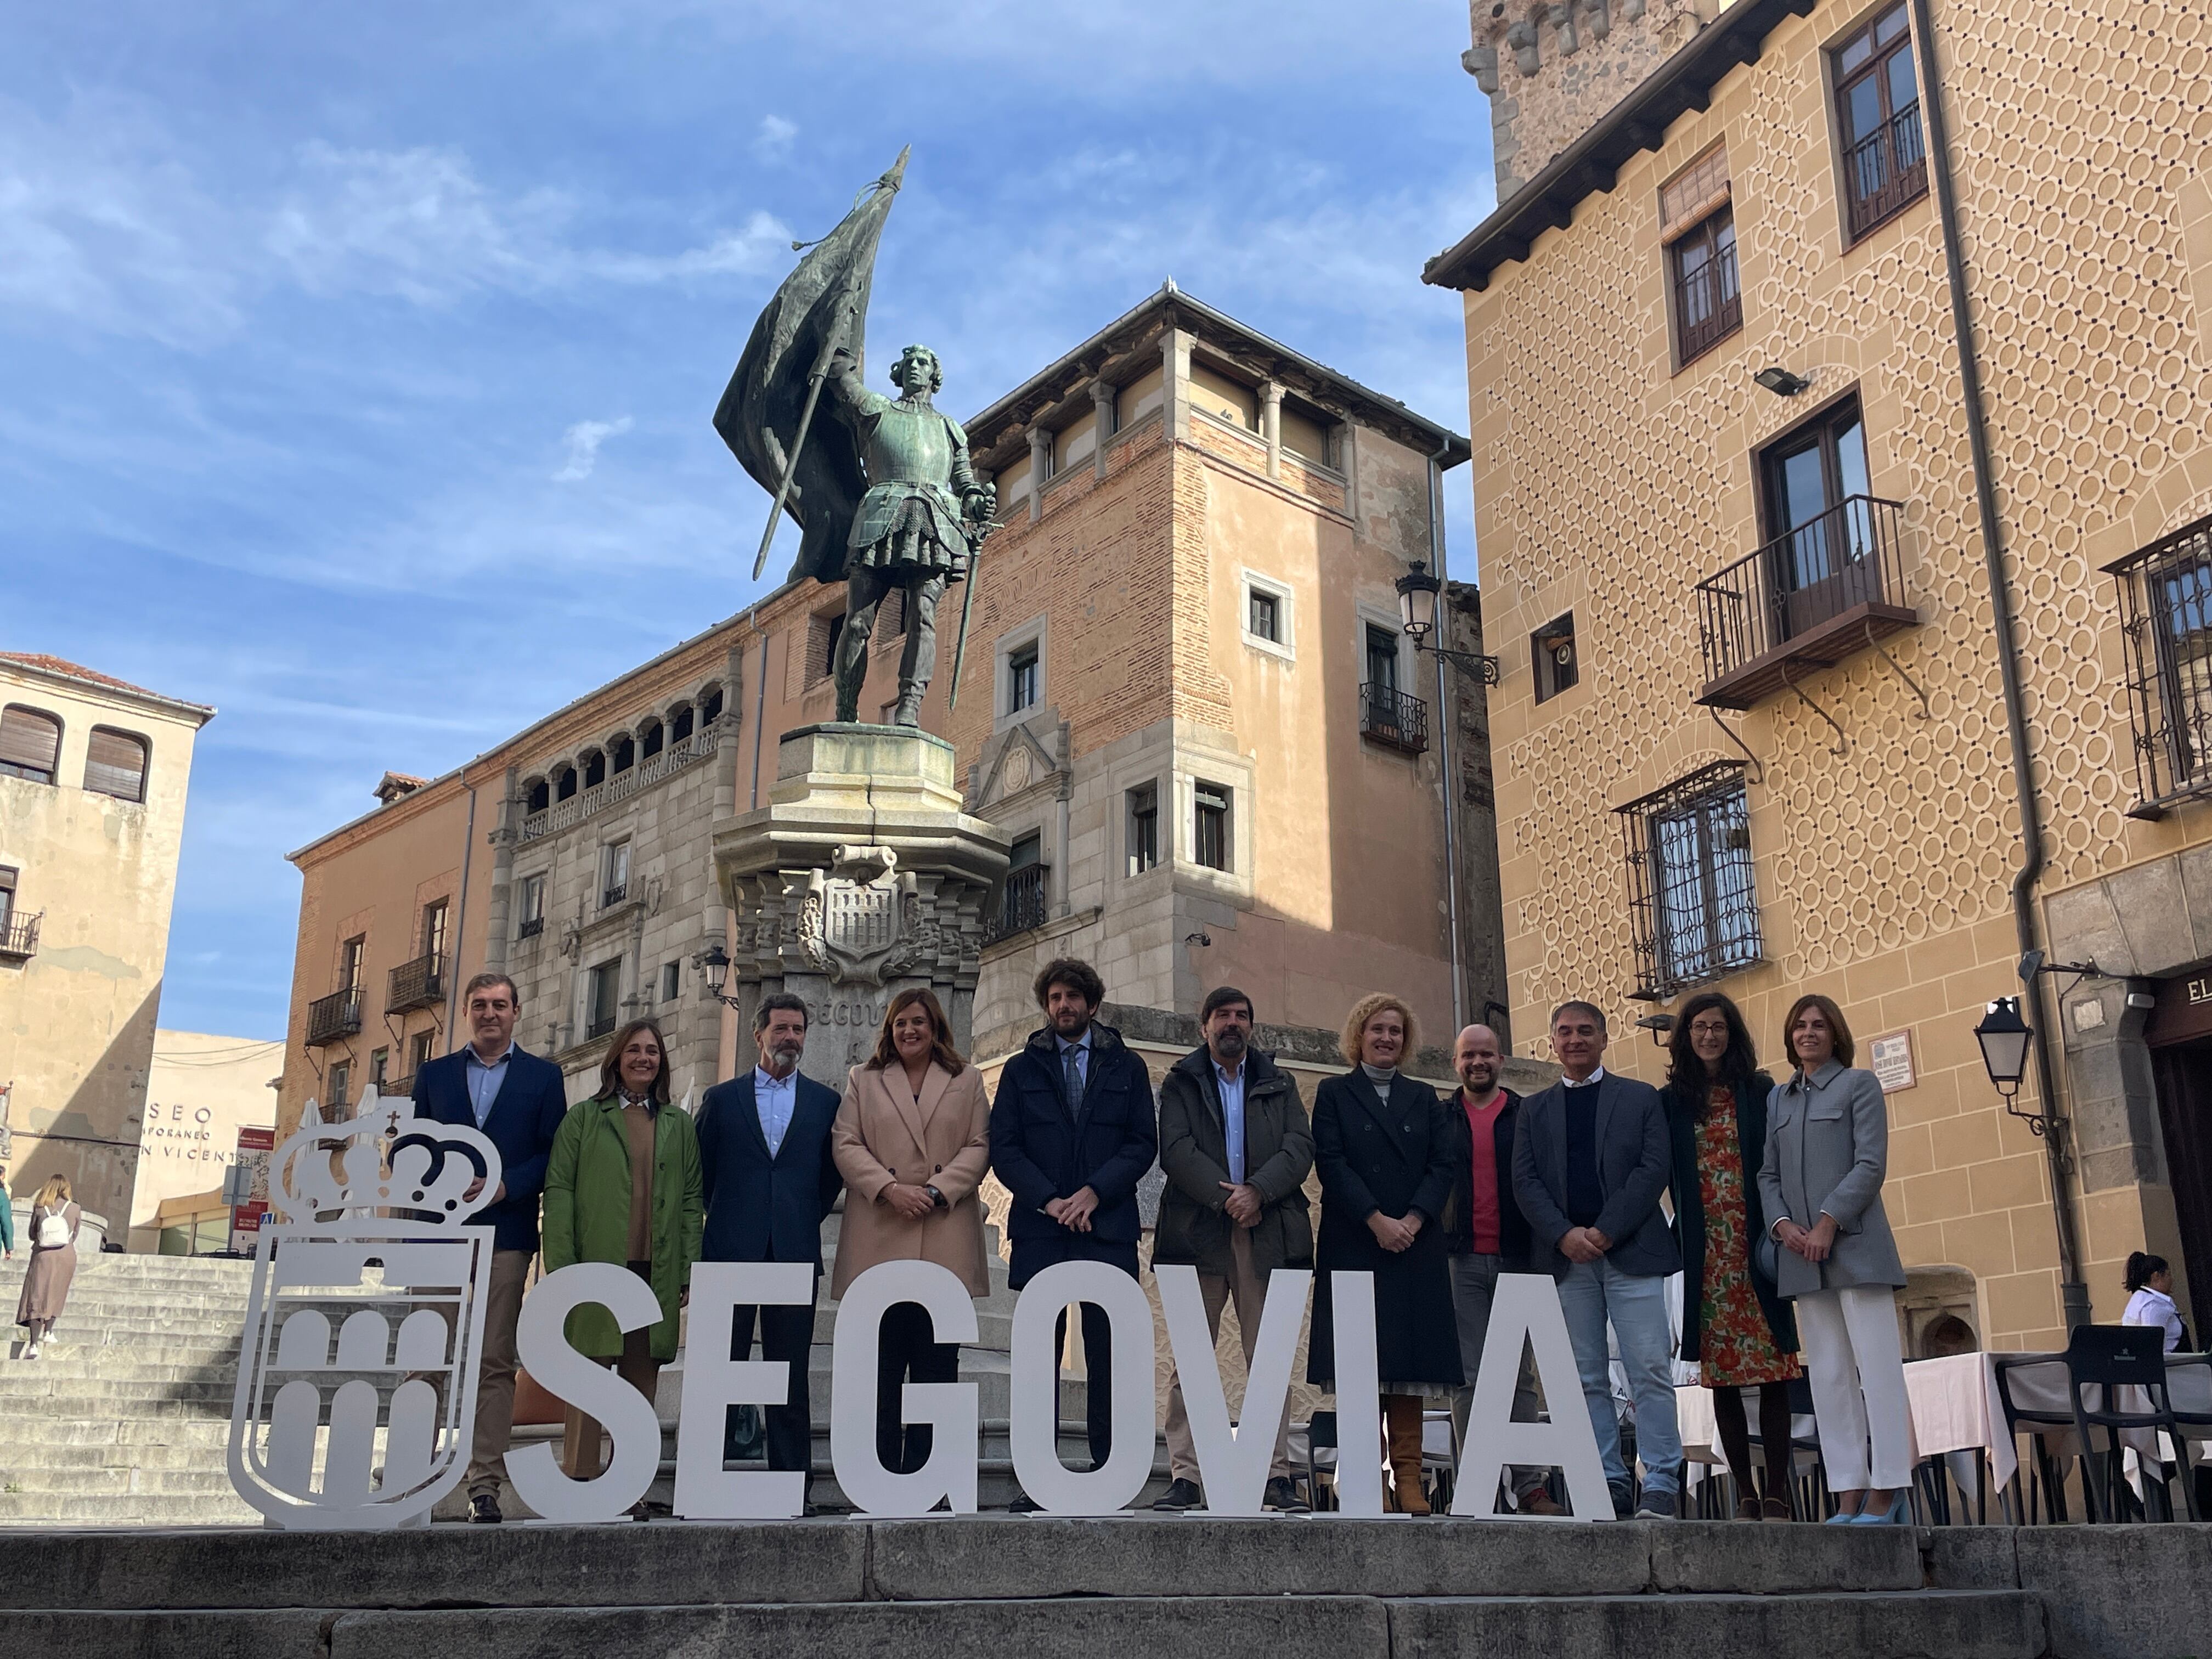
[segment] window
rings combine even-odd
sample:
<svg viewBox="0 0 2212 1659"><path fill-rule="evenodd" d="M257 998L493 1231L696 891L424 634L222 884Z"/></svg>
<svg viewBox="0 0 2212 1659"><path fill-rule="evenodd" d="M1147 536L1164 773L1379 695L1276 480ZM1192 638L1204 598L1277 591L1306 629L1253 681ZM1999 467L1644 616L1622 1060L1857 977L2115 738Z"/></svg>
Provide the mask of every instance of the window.
<svg viewBox="0 0 2212 1659"><path fill-rule="evenodd" d="M635 742L626 734L617 738L611 746L611 771L617 775L630 769L635 763L636 754Z"/></svg>
<svg viewBox="0 0 2212 1659"><path fill-rule="evenodd" d="M663 964L660 975L659 1000L665 1003L676 1001L680 994L682 975L680 963L672 961Z"/></svg>
<svg viewBox="0 0 2212 1659"><path fill-rule="evenodd" d="M544 906L546 877L542 873L524 877L520 883L516 912L518 920L516 938L522 939L533 937L543 932L544 916Z"/></svg>
<svg viewBox="0 0 2212 1659"><path fill-rule="evenodd" d="M588 1005L586 1036L586 1041L608 1035L614 1030L617 1013L621 963L618 958L593 966L589 971L587 985Z"/></svg>
<svg viewBox="0 0 2212 1659"><path fill-rule="evenodd" d="M0 710L0 774L50 785L54 782L61 736L60 722L53 716L15 704Z"/></svg>
<svg viewBox="0 0 2212 1659"><path fill-rule="evenodd" d="M1578 657L1571 611L1547 624L1530 636L1536 702L1540 703L1577 684L1578 677Z"/></svg>
<svg viewBox="0 0 2212 1659"><path fill-rule="evenodd" d="M555 799L563 801L572 799L578 792L579 781L577 771L574 767L563 765L556 775Z"/></svg>
<svg viewBox="0 0 2212 1659"><path fill-rule="evenodd" d="M550 807L551 796L549 784L544 779L534 780L528 787L525 802L526 814L533 815L545 811Z"/></svg>
<svg viewBox="0 0 2212 1659"><path fill-rule="evenodd" d="M1256 638L1273 643L1282 643L1279 596L1254 587L1249 593L1249 603L1247 631Z"/></svg>
<svg viewBox="0 0 2212 1659"><path fill-rule="evenodd" d="M1876 531L1872 512L1867 448L1858 403L1852 398L1798 428L1763 453L1762 462L1769 538L1765 576L1776 600L1782 637L1794 636L1856 605L1881 599Z"/></svg>
<svg viewBox="0 0 2212 1659"><path fill-rule="evenodd" d="M348 992L356 988L362 983L365 951L365 936L356 936L343 943L340 950L338 989Z"/></svg>
<svg viewBox="0 0 2212 1659"><path fill-rule="evenodd" d="M1639 996L1656 999L1752 965L1760 960L1761 950L1750 847L1747 801L1741 763L1723 763L1702 770L1621 809L1631 889Z"/></svg>
<svg viewBox="0 0 2212 1659"><path fill-rule="evenodd" d="M1241 631L1245 646L1290 660L1294 659L1296 608L1292 590L1276 580L1248 569L1241 572Z"/></svg>
<svg viewBox="0 0 2212 1659"><path fill-rule="evenodd" d="M695 714L693 708L688 704L680 708L672 715L671 730L671 742L680 743L690 738L694 731Z"/></svg>
<svg viewBox="0 0 2212 1659"><path fill-rule="evenodd" d="M1741 327L1741 307L1726 147L1717 145L1687 167L1661 191L1662 243L1665 249L1673 296L1678 362L1684 366Z"/></svg>
<svg viewBox="0 0 2212 1659"><path fill-rule="evenodd" d="M584 757L582 782L585 788L595 787L604 783L606 775L606 761L604 753L595 750Z"/></svg>
<svg viewBox="0 0 2212 1659"><path fill-rule="evenodd" d="M106 794L126 801L143 802L149 750L143 738L108 728L96 726L90 732L83 787L87 791Z"/></svg>
<svg viewBox="0 0 2212 1659"><path fill-rule="evenodd" d="M718 687L708 690L702 700L701 719L703 723L711 724L720 719L724 706L724 699L721 689Z"/></svg>
<svg viewBox="0 0 2212 1659"><path fill-rule="evenodd" d="M423 911L421 954L441 962L445 957L447 945L449 901L441 899L426 905Z"/></svg>
<svg viewBox="0 0 2212 1659"><path fill-rule="evenodd" d="M649 759L661 753L664 746L665 733L660 720L649 719L642 726L640 736L640 757L643 759Z"/></svg>
<svg viewBox="0 0 2212 1659"><path fill-rule="evenodd" d="M625 841L607 846L604 857L603 908L620 903L626 896L630 869L630 844Z"/></svg>
<svg viewBox="0 0 2212 1659"><path fill-rule="evenodd" d="M1159 862L1158 811L1158 787L1157 782L1146 782L1126 792L1126 836L1127 874L1135 876L1157 867Z"/></svg>
<svg viewBox="0 0 2212 1659"><path fill-rule="evenodd" d="M4 934L12 923L19 872L14 867L0 866L0 934Z"/></svg>
<svg viewBox="0 0 2212 1659"><path fill-rule="evenodd" d="M434 1030L426 1030L416 1034L410 1039L410 1076L417 1075L434 1056L433 1053L435 1037Z"/></svg>
<svg viewBox="0 0 2212 1659"><path fill-rule="evenodd" d="M325 1106L335 1109L349 1109L350 1063L343 1060L331 1063L325 1078L327 1096ZM349 1115L345 1110L339 1110L334 1115Z"/></svg>
<svg viewBox="0 0 2212 1659"><path fill-rule="evenodd" d="M1399 689L1400 635L1397 631L1370 624L1364 628L1364 647L1367 683L1377 690L1395 695Z"/></svg>
<svg viewBox="0 0 2212 1659"><path fill-rule="evenodd" d="M1225 872L1231 868L1231 791L1226 787L1201 781L1194 785L1194 860L1200 866Z"/></svg>
<svg viewBox="0 0 2212 1659"><path fill-rule="evenodd" d="M1012 848L997 921L988 930L991 939L1002 939L1040 927L1047 920L1049 869L1042 860L1042 836L1033 833L1017 839Z"/></svg>
<svg viewBox="0 0 2212 1659"><path fill-rule="evenodd" d="M2150 819L2163 817L2170 803L2212 793L2212 517L2207 517L2106 568L2119 586L2129 699L2135 727L2138 800L2130 815Z"/></svg>
<svg viewBox="0 0 2212 1659"><path fill-rule="evenodd" d="M809 678L815 680L834 675L836 666L838 649L848 620L842 611L823 617L823 645L816 674Z"/></svg>
<svg viewBox="0 0 2212 1659"><path fill-rule="evenodd" d="M1850 239L1856 240L1927 192L1927 171L1915 67L1907 22L1907 5L1901 0L1849 38L1832 56L1843 158L1842 189Z"/></svg>
<svg viewBox="0 0 2212 1659"><path fill-rule="evenodd" d="M1039 699L1039 683L1040 650L1036 641L1016 648L1008 657L1006 667L1007 701L1006 712L1009 714L1018 714L1036 705Z"/></svg>
<svg viewBox="0 0 2212 1659"><path fill-rule="evenodd" d="M371 1080L381 1094L388 1079L389 1050L384 1047L374 1050L371 1056Z"/></svg>

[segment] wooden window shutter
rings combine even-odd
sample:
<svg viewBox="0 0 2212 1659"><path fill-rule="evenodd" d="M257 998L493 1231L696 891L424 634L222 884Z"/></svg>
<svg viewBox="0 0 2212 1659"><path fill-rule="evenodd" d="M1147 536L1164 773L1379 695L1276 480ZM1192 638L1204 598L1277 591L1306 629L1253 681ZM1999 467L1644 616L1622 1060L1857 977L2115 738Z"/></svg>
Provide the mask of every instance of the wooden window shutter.
<svg viewBox="0 0 2212 1659"><path fill-rule="evenodd" d="M37 781L51 782L58 761L60 736L60 723L52 717L20 706L10 706L0 712L0 766L22 775L38 775Z"/></svg>
<svg viewBox="0 0 2212 1659"><path fill-rule="evenodd" d="M142 738L97 726L89 733L89 748L84 781L85 789L134 802L143 801L147 747Z"/></svg>
<svg viewBox="0 0 2212 1659"><path fill-rule="evenodd" d="M1725 143L1716 145L1662 187L1661 193L1662 243L1671 241L1731 202L1731 190Z"/></svg>

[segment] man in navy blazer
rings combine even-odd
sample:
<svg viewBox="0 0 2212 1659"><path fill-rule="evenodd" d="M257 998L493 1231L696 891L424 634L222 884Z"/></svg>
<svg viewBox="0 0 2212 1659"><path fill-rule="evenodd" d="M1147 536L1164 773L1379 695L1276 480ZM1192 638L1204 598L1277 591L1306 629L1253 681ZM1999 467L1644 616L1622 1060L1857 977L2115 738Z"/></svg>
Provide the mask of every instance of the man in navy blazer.
<svg viewBox="0 0 2212 1659"><path fill-rule="evenodd" d="M1681 1459L1672 1372L1673 1339L1664 1295L1665 1279L1680 1268L1679 1249L1660 1203L1672 1173L1668 1133L1660 1095L1650 1085L1606 1073L1600 1060L1608 1041L1604 1013L1592 1004L1564 1002L1551 1016L1551 1042L1565 1074L1559 1084L1526 1100L1520 1112L1513 1146L1513 1188L1532 1233L1532 1266L1556 1278L1579 1376L1617 1513L1672 1519L1677 1509ZM1640 1500L1623 1459L1609 1374L1608 1322L1617 1340L1635 1408L1638 1455L1645 1468Z"/></svg>
<svg viewBox="0 0 2212 1659"><path fill-rule="evenodd" d="M831 1133L841 1103L839 1093L799 1073L809 1018L806 1003L793 994L764 996L754 1020L758 1062L747 1074L708 1090L696 1120L706 1212L702 1260L718 1261L809 1263L818 1295L821 1230L842 1183L831 1152ZM811 1446L807 1371L816 1312L812 1300L806 1305L738 1306L733 1310L732 1359L749 1359L757 1322L763 1358L789 1365L787 1401L764 1413L769 1469L800 1472L811 1480Z"/></svg>
<svg viewBox="0 0 2212 1659"><path fill-rule="evenodd" d="M538 1214L552 1144L568 1107L561 1067L523 1051L512 1042L519 1012L519 993L507 975L489 971L474 976L464 988L463 1003L472 1036L469 1047L427 1062L414 1079L413 1098L417 1117L479 1128L501 1153L501 1172L494 1202L471 1218L495 1227L492 1276L487 1303L471 1456L466 1476L473 1522L496 1523L502 1519L497 1497L511 1436L515 1382L517 1324L530 1262L538 1248Z"/></svg>
<svg viewBox="0 0 2212 1659"><path fill-rule="evenodd" d="M1152 1091L1146 1067L1112 1030L1094 1019L1105 989L1097 971L1077 959L1048 962L1035 981L1034 993L1048 1021L1003 1067L990 1119L992 1170L1009 1190L1010 1287L1018 1290L1044 1267L1077 1258L1106 1262L1137 1278L1140 1218L1135 1188L1157 1159L1158 1135ZM1106 1462L1111 1445L1110 1327L1103 1308L1081 1304L1087 1388L1086 1427L1094 1468ZM1020 1512L1038 1507L1024 1493L1010 1507ZM1064 1344L1066 1313L1062 1309L1056 1345Z"/></svg>

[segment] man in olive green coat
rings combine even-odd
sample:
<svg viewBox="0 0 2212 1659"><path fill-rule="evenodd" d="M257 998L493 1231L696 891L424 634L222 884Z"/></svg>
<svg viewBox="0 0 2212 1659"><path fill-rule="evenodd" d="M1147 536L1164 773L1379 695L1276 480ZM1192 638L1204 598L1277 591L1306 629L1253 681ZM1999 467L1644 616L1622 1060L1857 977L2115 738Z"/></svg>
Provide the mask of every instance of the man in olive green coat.
<svg viewBox="0 0 2212 1659"><path fill-rule="evenodd" d="M667 1071L659 1031L652 1021L636 1021L618 1032L610 1050L599 1094L569 1109L553 1141L544 1190L542 1249L547 1273L584 1261L626 1265L652 1285L661 1314L656 1323L624 1334L606 1307L586 1303L568 1314L564 1335L575 1351L614 1367L649 1401L655 1397L659 1371L678 1352L680 1310L687 1298L691 1267L701 1253L703 1212L701 1159L690 1114L669 1105ZM593 1479L601 1469L601 1425L573 1407L568 1411L563 1468L572 1479Z"/></svg>

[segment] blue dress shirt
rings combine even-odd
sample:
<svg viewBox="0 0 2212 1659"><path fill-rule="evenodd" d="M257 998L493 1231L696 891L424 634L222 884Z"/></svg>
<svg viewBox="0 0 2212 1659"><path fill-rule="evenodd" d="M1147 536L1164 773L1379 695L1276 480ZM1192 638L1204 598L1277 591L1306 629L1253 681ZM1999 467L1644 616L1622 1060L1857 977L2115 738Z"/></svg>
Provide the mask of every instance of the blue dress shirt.
<svg viewBox="0 0 2212 1659"><path fill-rule="evenodd" d="M781 1141L790 1126L795 1108L796 1071L779 1079L757 1066L753 1077L756 1106L763 1134L772 1158L779 1153Z"/></svg>
<svg viewBox="0 0 2212 1659"><path fill-rule="evenodd" d="M514 1049L512 1042L495 1061L486 1064L472 1046L465 1050L465 1072L476 1125L481 1130L485 1125L507 1073L509 1059Z"/></svg>
<svg viewBox="0 0 2212 1659"><path fill-rule="evenodd" d="M1215 1063L1214 1068L1221 1098L1229 1170L1231 1184L1244 1183L1246 1155L1244 1119L1245 1077L1242 1064L1233 1077Z"/></svg>

